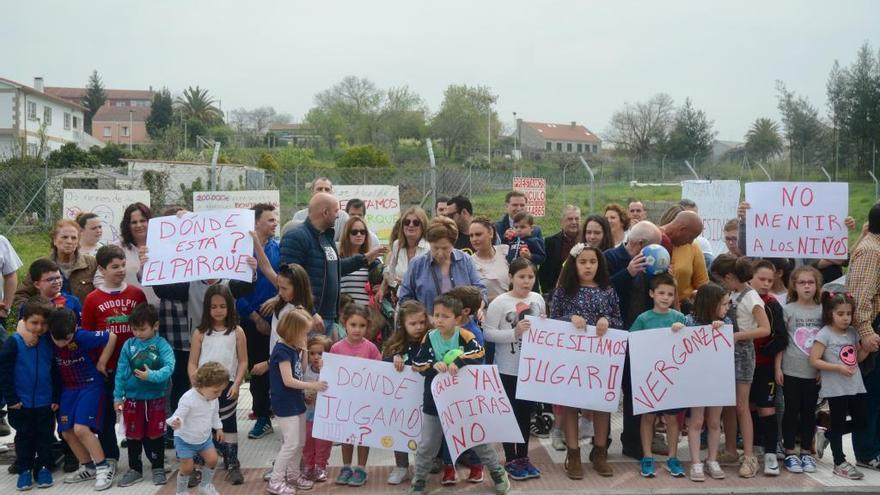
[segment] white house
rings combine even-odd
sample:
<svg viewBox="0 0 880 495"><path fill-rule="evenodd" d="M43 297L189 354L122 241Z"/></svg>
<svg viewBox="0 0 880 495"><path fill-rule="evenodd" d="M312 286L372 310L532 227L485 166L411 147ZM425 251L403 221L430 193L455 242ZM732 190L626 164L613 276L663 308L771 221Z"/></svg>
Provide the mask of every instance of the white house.
<svg viewBox="0 0 880 495"><path fill-rule="evenodd" d="M103 146L101 142L93 138L83 131L83 113L85 109L79 105L45 93L42 77L34 78L34 88L0 77L0 159L23 155L34 156L41 152L45 154L58 149L64 144L73 142L85 150L94 145Z"/></svg>

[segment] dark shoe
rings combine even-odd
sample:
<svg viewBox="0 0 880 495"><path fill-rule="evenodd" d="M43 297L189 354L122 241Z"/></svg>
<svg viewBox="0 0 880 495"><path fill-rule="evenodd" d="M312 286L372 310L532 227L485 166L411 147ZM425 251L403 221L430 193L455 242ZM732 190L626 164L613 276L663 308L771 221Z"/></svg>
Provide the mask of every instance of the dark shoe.
<svg viewBox="0 0 880 495"><path fill-rule="evenodd" d="M225 478L228 483L232 485L240 485L244 483L244 478L239 465L235 464L229 467Z"/></svg>
<svg viewBox="0 0 880 495"><path fill-rule="evenodd" d="M568 477L574 480L578 480L583 479L583 467L581 463L581 455L580 448L569 448L567 451L567 455L564 464L564 468Z"/></svg>
<svg viewBox="0 0 880 495"><path fill-rule="evenodd" d="M201 471L197 469L194 469L190 477L188 484L188 488L193 488L197 486L201 483L202 475Z"/></svg>
<svg viewBox="0 0 880 495"><path fill-rule="evenodd" d="M600 476L607 477L613 476L613 470L611 466L607 461L607 447L602 447L594 446L591 452L591 460L593 468Z"/></svg>

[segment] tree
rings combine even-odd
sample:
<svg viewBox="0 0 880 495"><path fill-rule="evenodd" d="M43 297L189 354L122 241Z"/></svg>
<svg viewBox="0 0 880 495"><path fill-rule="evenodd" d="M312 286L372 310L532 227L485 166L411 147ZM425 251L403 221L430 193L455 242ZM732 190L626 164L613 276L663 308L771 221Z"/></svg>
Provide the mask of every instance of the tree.
<svg viewBox="0 0 880 495"><path fill-rule="evenodd" d="M666 141L674 120L674 102L668 94L658 93L646 102L625 103L624 108L614 113L611 119L608 140L625 153L638 157L648 157L659 153Z"/></svg>
<svg viewBox="0 0 880 495"><path fill-rule="evenodd" d="M102 81L95 69L89 79L86 89L86 94L81 101L86 110L84 113L84 130L91 135L92 129L92 119L99 109L105 104L107 100Z"/></svg>
<svg viewBox="0 0 880 495"><path fill-rule="evenodd" d="M89 149L89 153L95 156L99 164L107 166L119 166L123 164L122 160L126 155L126 149L115 143L107 143L103 148L98 146L93 146Z"/></svg>
<svg viewBox="0 0 880 495"><path fill-rule="evenodd" d="M50 153L47 158L47 166L50 168L92 168L100 165L98 158L92 154L79 148L76 144L71 142L63 145L57 150Z"/></svg>
<svg viewBox="0 0 880 495"><path fill-rule="evenodd" d="M794 156L797 151L801 158L802 168L809 158L812 162L820 151L821 140L825 128L818 119L818 111L805 97L797 95L788 89L783 82L777 80L778 102L778 108L781 114L785 135L789 148L790 178L793 177L794 163Z"/></svg>
<svg viewBox="0 0 880 495"><path fill-rule="evenodd" d="M492 140L496 140L501 128L497 114L492 108L498 97L486 86L450 85L444 92L444 98L439 111L431 121L431 134L442 140L442 145L447 157L462 156L465 150L474 149L484 143L487 138L487 119L491 119L491 129L494 135Z"/></svg>
<svg viewBox="0 0 880 495"><path fill-rule="evenodd" d="M380 114L376 138L380 142L389 144L392 150L396 152L400 139L421 139L426 133L426 116L428 112L427 107L421 97L407 86L389 88L385 95L385 100Z"/></svg>
<svg viewBox="0 0 880 495"><path fill-rule="evenodd" d="M686 159L698 156L705 156L711 153L713 140L717 133L712 130L713 122L708 119L704 111L695 109L691 100L687 98L684 104L676 113L671 131L666 144L667 153L672 158Z"/></svg>
<svg viewBox="0 0 880 495"><path fill-rule="evenodd" d="M391 167L392 165L389 156L383 151L372 145L363 145L359 146L351 146L336 162L337 168L353 168L357 167L364 168L370 168Z"/></svg>
<svg viewBox="0 0 880 495"><path fill-rule="evenodd" d="M264 135L268 131L271 124L280 123L288 123L291 118L289 114L279 113L271 106L264 106L249 110L242 108L231 111L230 124L235 132L244 142L240 144L247 146L252 146L259 145L263 140Z"/></svg>
<svg viewBox="0 0 880 495"><path fill-rule="evenodd" d="M865 43L859 49L856 59L850 67L840 70L836 61L829 78L828 96L836 129L842 152L854 161L856 166L871 163L872 148L880 137L880 52L876 61L869 44Z"/></svg>
<svg viewBox="0 0 880 495"><path fill-rule="evenodd" d="M215 100L210 94L208 90L197 87L189 87L184 91L182 96L177 98L176 103L179 110L185 119L201 121L207 127L224 123L222 112L219 108L215 106Z"/></svg>
<svg viewBox="0 0 880 495"><path fill-rule="evenodd" d="M256 164L257 167L267 171L274 172L280 172L280 166L273 156L267 152L262 152Z"/></svg>
<svg viewBox="0 0 880 495"><path fill-rule="evenodd" d="M745 148L749 155L759 161L763 161L779 154L783 151L783 142L779 132L779 125L771 119L767 118L757 118L745 136Z"/></svg>
<svg viewBox="0 0 880 495"><path fill-rule="evenodd" d="M374 83L367 79L354 76L348 76L332 87L315 95L315 106L306 117L306 121L311 125L325 138L332 149L339 140L338 135L346 142L353 144L372 143L378 128L378 121L384 93L376 87Z"/></svg>
<svg viewBox="0 0 880 495"><path fill-rule="evenodd" d="M158 139L164 131L171 126L173 117L173 103L171 95L167 88L163 89L155 93L151 105L151 111L145 123L147 132L152 139Z"/></svg>

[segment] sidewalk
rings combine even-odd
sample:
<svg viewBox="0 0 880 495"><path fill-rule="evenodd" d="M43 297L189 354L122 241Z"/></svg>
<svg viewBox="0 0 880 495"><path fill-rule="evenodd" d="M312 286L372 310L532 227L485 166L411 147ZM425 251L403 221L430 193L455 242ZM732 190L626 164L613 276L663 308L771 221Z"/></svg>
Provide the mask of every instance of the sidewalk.
<svg viewBox="0 0 880 495"><path fill-rule="evenodd" d="M531 438L530 460L544 473L541 478L520 482L512 481L512 493L528 493L532 495L575 494L709 493L763 494L772 493L880 493L880 472L864 469L865 480L850 481L833 475L829 450L824 459L818 459L818 473L792 475L783 469L780 476L770 478L760 474L754 479L738 478L735 467L726 467L727 479L719 481L709 479L702 483L691 482L685 478L672 479L663 468L663 458L658 458L658 473L655 479L644 479L639 475L637 462L621 456L618 438L621 425L621 416L616 414L612 416L612 435L615 439L608 459L616 470L612 478L601 478L592 471L588 462L589 445L582 444L585 479L578 481L568 480L562 467L565 453L552 450L549 439ZM262 476L278 449L278 433L259 440L249 440L246 435L254 422L247 419L250 403L250 396L244 385L239 404L240 455L246 482L240 486L230 486L223 481L224 472L218 471L216 487L221 494L254 495L266 493ZM394 463L391 451L372 450L368 466L369 480L361 489L333 485L332 480L341 464L340 449L334 447L331 459L331 482L317 485L310 493L356 494L367 495L405 492L409 484L393 487L384 482ZM464 493L493 493L490 479L487 472L483 483L474 485L464 482L467 472L460 468L459 477L463 480L449 488L439 485L439 475L431 475L428 487L431 494ZM125 489L114 487L103 493L135 495L173 495L175 490L173 473L166 486L156 487L146 481ZM61 483L62 472L55 472L56 485L46 490L33 490L38 493L73 495L95 494L91 483L65 485ZM0 477L0 486L5 494L14 491L16 477L7 473L4 465ZM682 460L688 468L687 442L682 440L679 449ZM845 437L844 444L849 460L853 461L849 439ZM124 448L119 471L127 470L127 457ZM173 470L178 466L170 449L166 454ZM12 443L13 436L0 438L0 443Z"/></svg>

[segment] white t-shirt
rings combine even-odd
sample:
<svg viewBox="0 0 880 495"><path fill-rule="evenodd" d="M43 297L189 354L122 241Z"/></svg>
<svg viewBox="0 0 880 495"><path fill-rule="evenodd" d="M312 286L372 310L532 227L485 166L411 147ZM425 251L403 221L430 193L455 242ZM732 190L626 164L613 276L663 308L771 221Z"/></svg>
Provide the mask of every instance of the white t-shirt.
<svg viewBox="0 0 880 495"><path fill-rule="evenodd" d="M169 425L176 419L181 419L181 427L174 432L174 436L179 437L186 442L193 445L199 445L204 443L212 437L214 429L221 429L222 425L219 415L219 399L207 400L193 387L182 396L175 411L166 421Z"/></svg>
<svg viewBox="0 0 880 495"><path fill-rule="evenodd" d="M5 236L0 235L0 272L4 277L15 272L24 265L11 244ZM4 298L3 288L3 284L0 282L0 299Z"/></svg>
<svg viewBox="0 0 880 495"><path fill-rule="evenodd" d="M756 305L764 309L764 303L755 289L750 291L747 286L744 290L749 290L749 291L739 302L736 307L736 312L737 324L740 331L744 331L753 330L759 326L753 315L753 309ZM742 292L735 292L730 297L731 301L737 301Z"/></svg>
<svg viewBox="0 0 880 495"><path fill-rule="evenodd" d="M408 258L405 250L400 251L399 240L395 240L390 253L387 259L387 263L385 267L385 277L391 287L397 287L403 280L407 271L409 263L412 258ZM430 247L425 239L421 239L416 248L413 258L424 253L430 252Z"/></svg>
<svg viewBox="0 0 880 495"><path fill-rule="evenodd" d="M479 257L475 254L471 256L480 278L486 286L488 290L488 296L490 300L508 291L510 282L509 271L509 265L506 258L509 252L510 246L505 244L495 245L494 256L492 260L485 260Z"/></svg>
<svg viewBox="0 0 880 495"><path fill-rule="evenodd" d="M496 343L495 362L500 373L517 376L522 337L516 337L514 327L525 315L538 316L546 314L545 299L539 294L531 291L525 299L515 297L510 291L498 296L489 304L483 324L483 330L485 341Z"/></svg>

